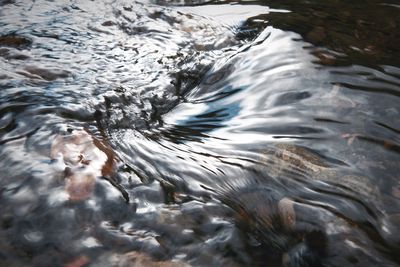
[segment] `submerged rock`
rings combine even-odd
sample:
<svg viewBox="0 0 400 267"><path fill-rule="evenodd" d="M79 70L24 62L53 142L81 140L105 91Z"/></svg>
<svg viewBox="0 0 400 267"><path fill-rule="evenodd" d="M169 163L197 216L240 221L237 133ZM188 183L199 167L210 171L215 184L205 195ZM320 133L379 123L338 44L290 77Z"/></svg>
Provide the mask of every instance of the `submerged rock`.
<svg viewBox="0 0 400 267"><path fill-rule="evenodd" d="M278 211L284 226L287 229L293 229L295 225L296 221L296 214L294 208L294 201L288 198L284 198L278 201Z"/></svg>
<svg viewBox="0 0 400 267"><path fill-rule="evenodd" d="M31 45L32 44L32 40L23 36L13 35L2 35L4 36L0 36L0 46L7 46L17 48L25 48Z"/></svg>
<svg viewBox="0 0 400 267"><path fill-rule="evenodd" d="M76 130L68 135L60 135L56 136L52 144L50 157L54 160L58 160L60 164L65 166L65 189L68 194L71 201L77 201L84 200L90 197L94 187L97 177L110 175L112 173L114 166L114 155L111 149L85 131L81 130Z"/></svg>
<svg viewBox="0 0 400 267"><path fill-rule="evenodd" d="M144 253L138 252L128 252L122 256L117 266L120 267L189 267L189 265L179 261L158 261L154 260Z"/></svg>
<svg viewBox="0 0 400 267"><path fill-rule="evenodd" d="M48 69L31 66L28 66L22 71L20 73L25 76L34 79L43 79L48 81L52 81L57 79L66 78L71 74L68 71L56 69Z"/></svg>
<svg viewBox="0 0 400 267"><path fill-rule="evenodd" d="M318 266L322 263L320 261L326 250L327 244L327 238L324 229L319 229L318 226L309 223L305 223L303 214L299 216L300 220L296 222L295 201L285 196L275 188L269 188L265 186L257 186L259 187L238 189L234 194L228 196L224 201L229 206L236 211L236 220L239 227L249 234L249 239L255 239L256 243L249 241L250 245L253 249L262 251L263 257L266 262L275 262L280 266L294 266L298 267L313 266ZM254 252L255 256L259 252Z"/></svg>
<svg viewBox="0 0 400 267"><path fill-rule="evenodd" d="M281 143L276 145L273 149L267 151L267 160L261 159L268 164L267 169L268 174L275 178L282 176L289 176L295 179L302 178L316 180L334 180L336 176L336 171L321 159L318 155L303 147L290 144ZM271 164L268 162L271 161Z"/></svg>
<svg viewBox="0 0 400 267"><path fill-rule="evenodd" d="M309 182L321 181L329 184L356 195L364 198L368 202L372 202L379 205L381 202L380 197L381 199L379 188L372 182L370 178L362 176L349 174L342 174L339 172L324 159L320 156L306 148L290 144L282 143L275 145L274 149L266 152L267 156L267 159L263 158L263 162L267 161L266 172L274 178L278 178L293 179L298 181Z"/></svg>

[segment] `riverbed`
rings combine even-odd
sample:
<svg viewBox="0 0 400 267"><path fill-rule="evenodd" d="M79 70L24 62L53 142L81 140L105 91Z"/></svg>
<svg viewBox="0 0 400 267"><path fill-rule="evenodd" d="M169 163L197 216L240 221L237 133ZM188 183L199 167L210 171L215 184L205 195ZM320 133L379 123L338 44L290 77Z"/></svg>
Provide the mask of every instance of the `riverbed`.
<svg viewBox="0 0 400 267"><path fill-rule="evenodd" d="M156 0L44 1L0 0L0 266L292 266L400 266L400 104L400 7L396 1L241 1L172 1Z"/></svg>

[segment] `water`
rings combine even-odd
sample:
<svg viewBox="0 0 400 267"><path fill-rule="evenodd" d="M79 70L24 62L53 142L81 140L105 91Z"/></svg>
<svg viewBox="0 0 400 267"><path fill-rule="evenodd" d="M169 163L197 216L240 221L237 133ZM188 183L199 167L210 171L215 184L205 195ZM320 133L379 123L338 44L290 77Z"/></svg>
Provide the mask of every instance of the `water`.
<svg viewBox="0 0 400 267"><path fill-rule="evenodd" d="M324 1L199 2L69 1L0 1L0 266L317 266L400 266L400 179L399 174L400 128L398 99L400 95L399 43L400 7L395 1Z"/></svg>

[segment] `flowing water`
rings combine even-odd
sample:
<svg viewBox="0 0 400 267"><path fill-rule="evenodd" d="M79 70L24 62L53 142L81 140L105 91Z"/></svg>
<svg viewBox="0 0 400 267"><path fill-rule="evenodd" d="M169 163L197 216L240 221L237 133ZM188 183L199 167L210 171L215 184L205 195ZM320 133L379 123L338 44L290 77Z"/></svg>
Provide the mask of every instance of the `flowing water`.
<svg viewBox="0 0 400 267"><path fill-rule="evenodd" d="M0 266L364 266L400 266L400 30L400 7L395 0L330 1L185 1L70 0L44 1L0 0Z"/></svg>

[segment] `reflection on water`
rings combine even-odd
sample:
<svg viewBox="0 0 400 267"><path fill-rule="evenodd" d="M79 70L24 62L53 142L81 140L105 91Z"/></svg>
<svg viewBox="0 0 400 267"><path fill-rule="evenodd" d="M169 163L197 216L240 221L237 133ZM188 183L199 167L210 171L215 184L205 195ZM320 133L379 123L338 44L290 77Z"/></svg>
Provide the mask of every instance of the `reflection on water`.
<svg viewBox="0 0 400 267"><path fill-rule="evenodd" d="M65 1L35 1L29 4L18 1L0 1L0 201L0 265L23 266L400 266L400 241L399 112L400 78L399 59L399 5L375 0L349 3L307 1L219 2L193 1L151 2L113 1Z"/></svg>

